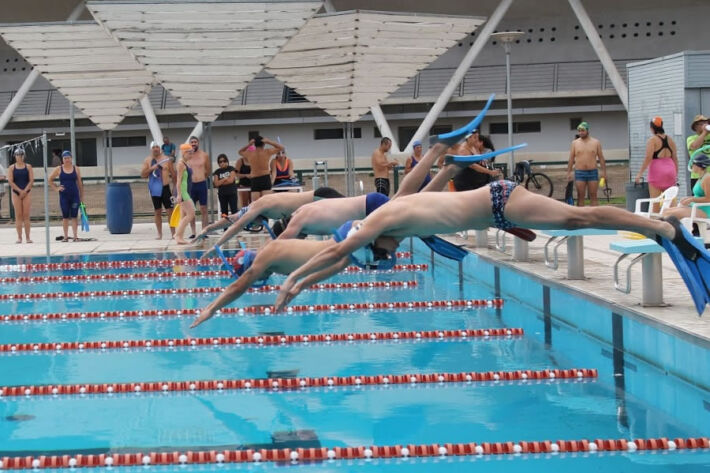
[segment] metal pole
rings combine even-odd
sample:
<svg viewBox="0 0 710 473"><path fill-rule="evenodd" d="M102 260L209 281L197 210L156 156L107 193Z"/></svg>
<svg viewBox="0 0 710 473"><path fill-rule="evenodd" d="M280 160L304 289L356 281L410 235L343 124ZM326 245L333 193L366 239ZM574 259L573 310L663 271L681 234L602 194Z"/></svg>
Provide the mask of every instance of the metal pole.
<svg viewBox="0 0 710 473"><path fill-rule="evenodd" d="M140 104L141 106L152 136L152 140L160 146L162 146L163 139L162 132L155 114L147 94L140 98Z"/></svg>
<svg viewBox="0 0 710 473"><path fill-rule="evenodd" d="M108 171L108 133L104 130L102 134L103 143L104 165L104 170L105 184L109 184Z"/></svg>
<svg viewBox="0 0 710 473"><path fill-rule="evenodd" d="M511 75L510 52L511 47L509 43L504 43L504 46L506 58L506 85L507 107L508 133L508 147L513 147L513 129L512 108L511 85ZM511 176L514 169L515 160L514 162L514 153L510 152L508 155L508 172Z"/></svg>
<svg viewBox="0 0 710 473"><path fill-rule="evenodd" d="M450 80L433 105L403 152L410 152L412 142L416 140L422 140L429 131L451 97L457 89L459 84L463 79L466 73L480 52L487 44L490 36L497 27L500 21L514 0L501 0L495 10L486 23L477 37L473 45L460 63Z"/></svg>
<svg viewBox="0 0 710 473"><path fill-rule="evenodd" d="M208 195L208 222L211 223L213 222L214 203L214 194L213 196L214 189L211 183L210 176L205 176L207 185L209 190ZM211 123L205 123L205 133L207 137L207 152L211 161L212 158L212 128Z"/></svg>
<svg viewBox="0 0 710 473"><path fill-rule="evenodd" d="M354 147L352 134L353 128L353 124L349 122L344 124L344 134L345 160L346 182L346 192L348 197L355 196L354 167Z"/></svg>
<svg viewBox="0 0 710 473"><path fill-rule="evenodd" d="M607 50L594 25L589 17L580 0L568 0L568 1L587 37L590 43L597 55L605 71L609 77L625 109L628 110L628 91L627 86L620 74Z"/></svg>
<svg viewBox="0 0 710 473"><path fill-rule="evenodd" d="M70 116L69 118L70 122L70 150L75 163L77 162L76 153L75 125L75 109L74 104L70 102L69 107L70 105L70 112L69 110Z"/></svg>
<svg viewBox="0 0 710 473"><path fill-rule="evenodd" d="M108 152L109 168L108 166L109 174L109 182L113 182L113 170L112 149L112 130L109 130L108 133Z"/></svg>
<svg viewBox="0 0 710 473"><path fill-rule="evenodd" d="M49 260L51 252L50 249L50 240L49 217L49 207L48 203L49 197L49 184L48 161L48 145L46 131L42 136L43 157L44 179L44 202L45 224L46 251L46 255Z"/></svg>

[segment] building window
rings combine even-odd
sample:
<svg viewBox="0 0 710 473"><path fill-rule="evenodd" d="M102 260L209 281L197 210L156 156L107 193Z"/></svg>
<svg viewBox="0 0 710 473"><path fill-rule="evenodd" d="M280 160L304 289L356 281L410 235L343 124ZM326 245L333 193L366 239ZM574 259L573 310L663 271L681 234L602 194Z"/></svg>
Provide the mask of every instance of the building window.
<svg viewBox="0 0 710 473"><path fill-rule="evenodd" d="M130 136L126 137L111 137L111 145L113 148L126 147L147 147L147 141L145 136ZM108 138L105 143L108 147Z"/></svg>
<svg viewBox="0 0 710 473"><path fill-rule="evenodd" d="M570 130L576 131L578 126L582 122L582 118L576 117L574 118L570 118Z"/></svg>
<svg viewBox="0 0 710 473"><path fill-rule="evenodd" d="M307 98L295 91L295 89L285 86L284 86L282 99L282 103L301 103L309 101Z"/></svg>
<svg viewBox="0 0 710 473"><path fill-rule="evenodd" d="M528 122L513 122L513 133L536 133L541 131L541 122L537 121L532 121ZM508 134L508 125L506 121L502 123L491 123L489 126L489 134Z"/></svg>
<svg viewBox="0 0 710 473"><path fill-rule="evenodd" d="M343 128L330 128L326 129L314 129L314 140L323 140L344 139L344 132ZM353 138L361 138L362 134L361 128L357 127L353 129Z"/></svg>

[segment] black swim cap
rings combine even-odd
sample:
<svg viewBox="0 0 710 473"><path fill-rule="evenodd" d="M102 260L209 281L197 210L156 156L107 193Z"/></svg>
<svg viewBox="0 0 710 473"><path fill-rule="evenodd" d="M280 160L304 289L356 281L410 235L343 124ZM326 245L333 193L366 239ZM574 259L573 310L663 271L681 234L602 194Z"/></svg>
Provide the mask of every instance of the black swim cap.
<svg viewBox="0 0 710 473"><path fill-rule="evenodd" d="M320 187L314 191L314 197L323 199L324 198L341 198L345 196L334 189L329 187Z"/></svg>

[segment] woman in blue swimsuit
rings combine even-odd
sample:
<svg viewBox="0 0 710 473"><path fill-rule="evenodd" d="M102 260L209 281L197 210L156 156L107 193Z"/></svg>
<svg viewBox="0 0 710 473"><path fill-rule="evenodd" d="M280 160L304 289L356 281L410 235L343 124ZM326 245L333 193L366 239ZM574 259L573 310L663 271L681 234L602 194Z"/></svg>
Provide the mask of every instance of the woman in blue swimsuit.
<svg viewBox="0 0 710 473"><path fill-rule="evenodd" d="M30 236L30 211L31 203L30 192L34 182L33 167L25 162L25 152L22 148L18 148L14 151L15 163L10 166L8 172L8 181L12 191L12 201L15 212L15 222L17 234L17 239L16 243L22 243L22 230L24 226L26 241L28 243L32 243Z"/></svg>
<svg viewBox="0 0 710 473"><path fill-rule="evenodd" d="M62 241L69 241L68 232L69 225L71 222L73 236L73 240L77 242L77 218L80 204L83 199L83 187L79 168L73 165L72 160L72 155L70 151L64 151L62 154L63 163L52 172L49 179L52 189L59 192L59 200L63 221L62 219L64 237ZM56 186L54 182L59 177L59 186Z"/></svg>

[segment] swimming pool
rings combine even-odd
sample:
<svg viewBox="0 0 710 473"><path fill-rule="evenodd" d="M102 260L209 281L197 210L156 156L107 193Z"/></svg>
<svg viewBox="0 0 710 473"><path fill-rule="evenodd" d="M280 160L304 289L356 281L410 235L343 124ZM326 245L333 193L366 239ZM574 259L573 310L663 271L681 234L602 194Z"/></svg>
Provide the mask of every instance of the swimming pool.
<svg viewBox="0 0 710 473"><path fill-rule="evenodd" d="M160 471L182 462L181 471L224 469L267 470L284 466L310 471L471 471L576 469L582 471L705 471L709 467L710 381L708 347L647 325L630 314L624 314L471 254L463 264L464 285L459 284L458 268L442 260L431 261L428 250L416 245L412 266L384 274L353 272L335 277L331 286L304 292L292 313L272 314L266 307L274 301L275 292L248 293L234 307L192 331L188 330L194 312L216 296L193 291L227 285L227 277L215 273L152 277L145 274L215 270L191 267L189 261L166 265L157 258L174 260L177 255L109 255L72 258L75 268L29 268L14 265L47 261L2 261L0 271L6 280L0 287L0 452L4 467L148 464ZM62 294L87 290L83 298ZM41 275L32 283L15 278ZM108 290L121 292L115 297L98 293Z"/></svg>

